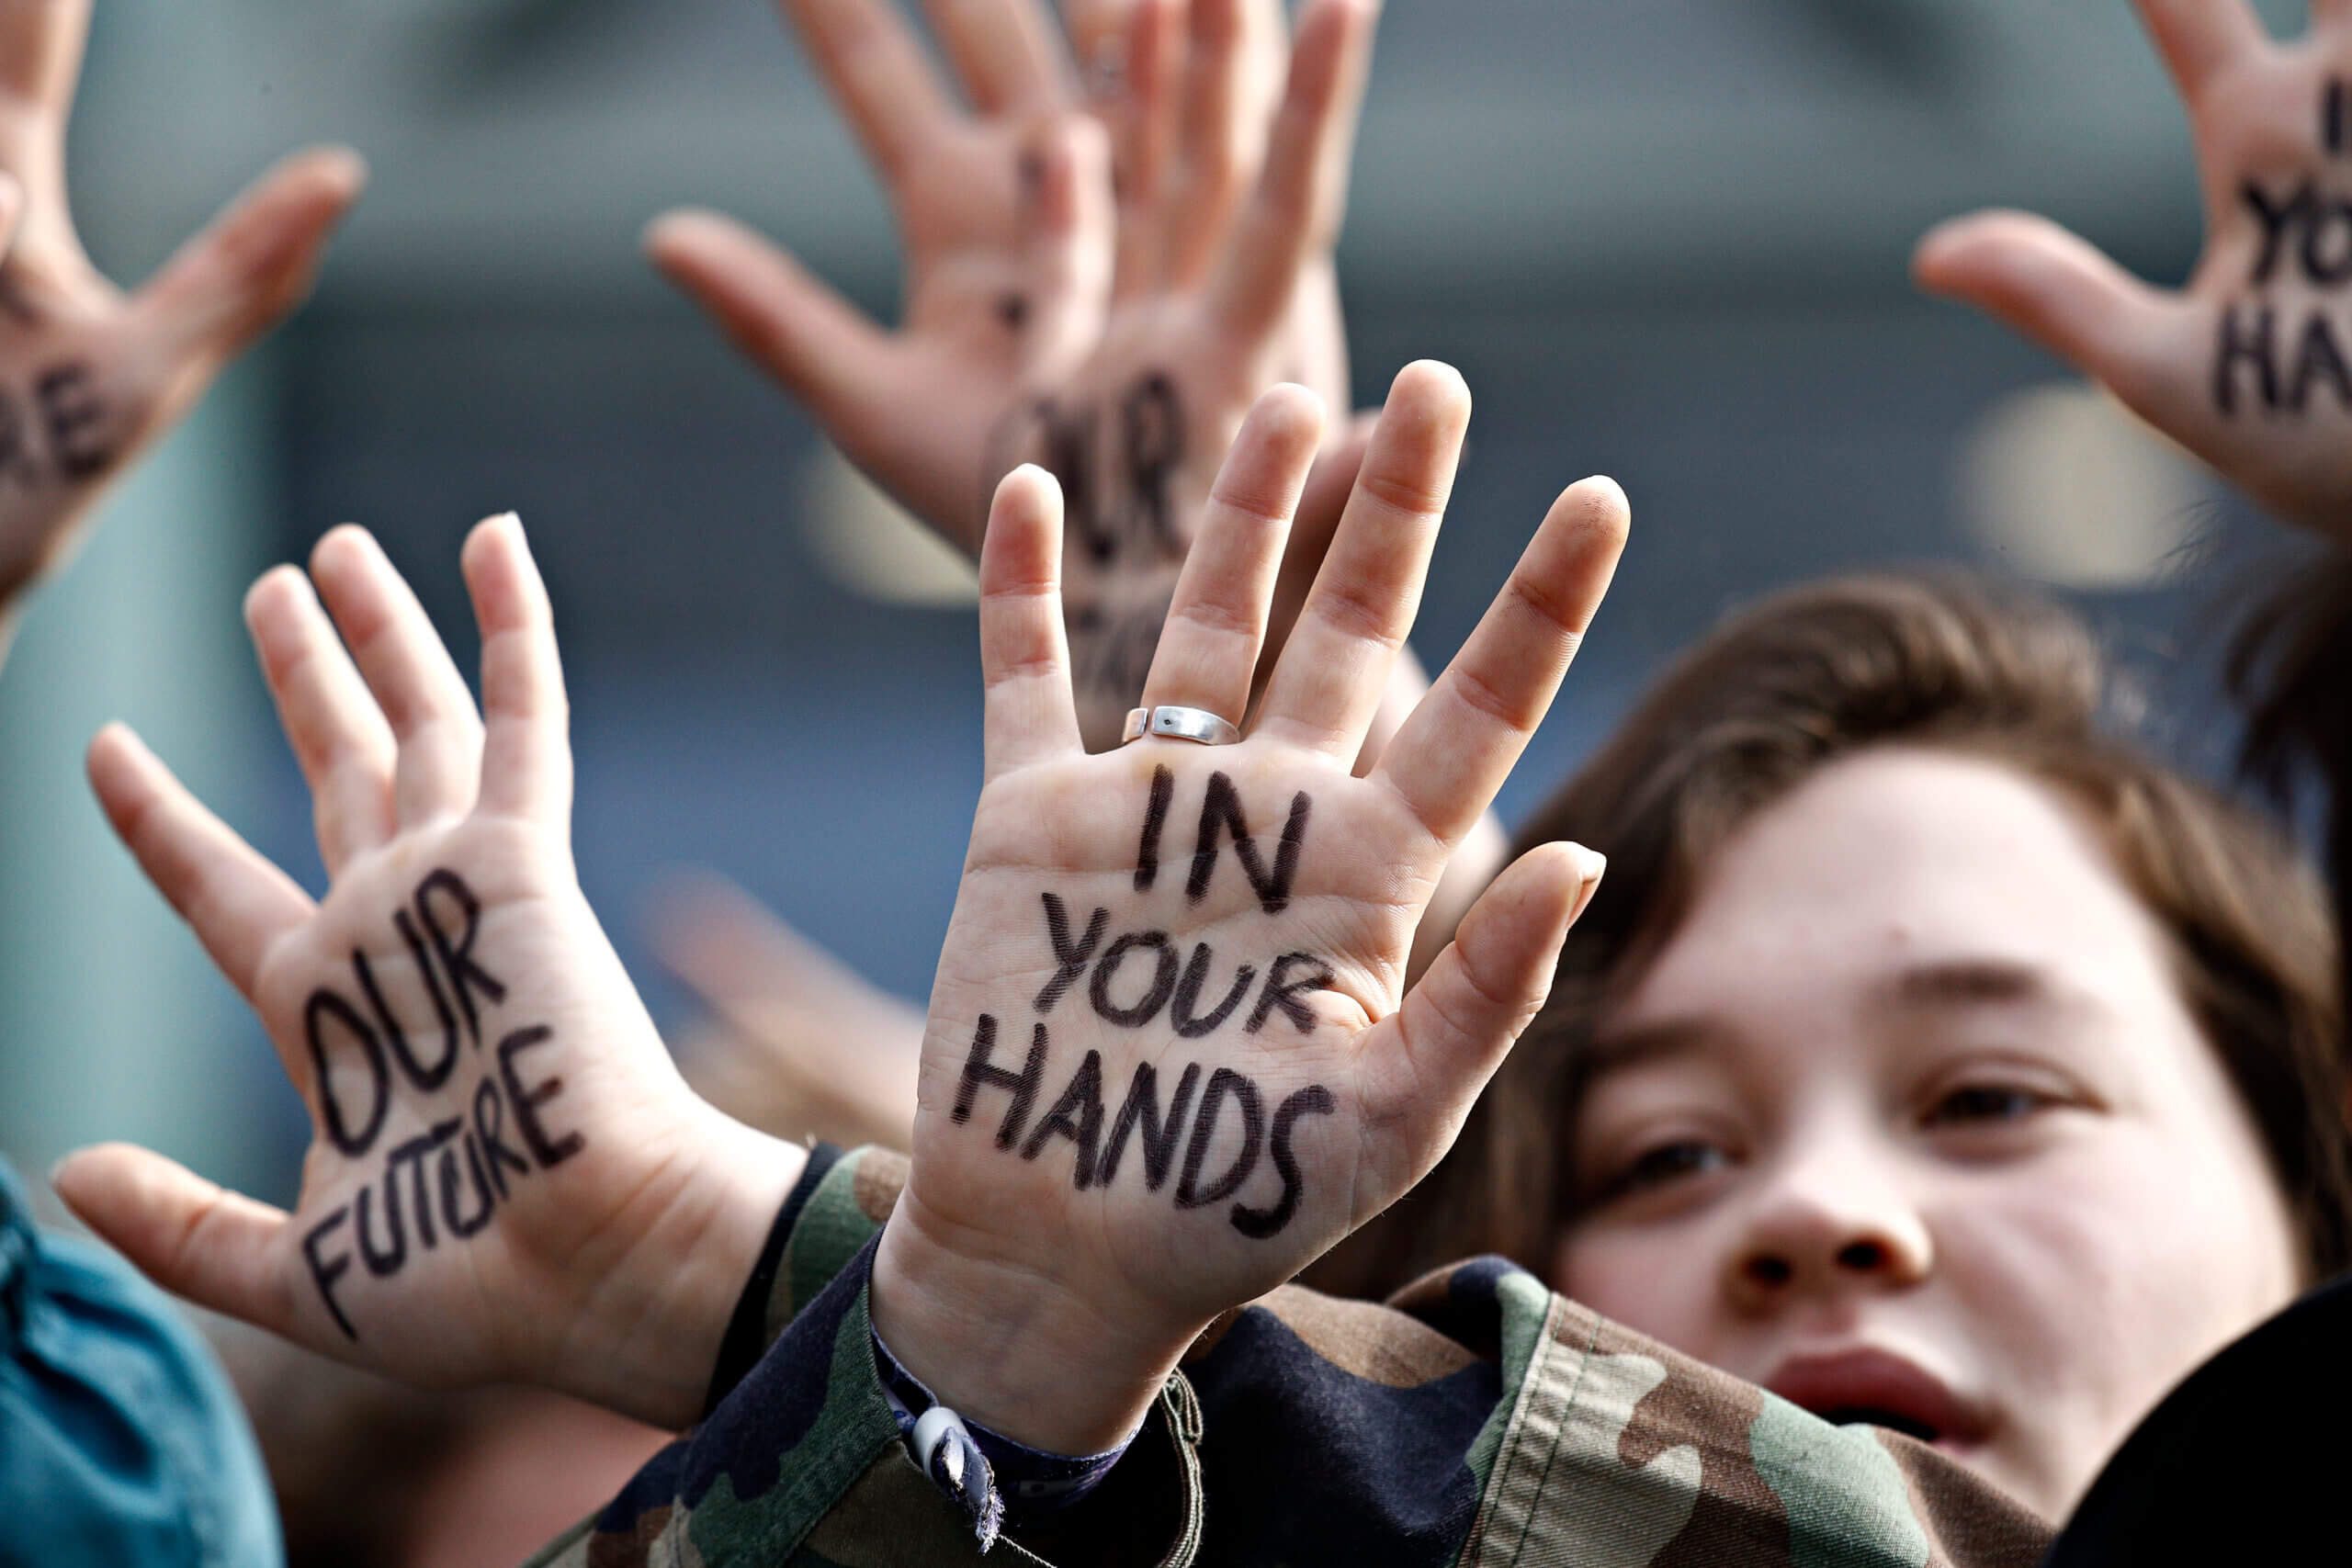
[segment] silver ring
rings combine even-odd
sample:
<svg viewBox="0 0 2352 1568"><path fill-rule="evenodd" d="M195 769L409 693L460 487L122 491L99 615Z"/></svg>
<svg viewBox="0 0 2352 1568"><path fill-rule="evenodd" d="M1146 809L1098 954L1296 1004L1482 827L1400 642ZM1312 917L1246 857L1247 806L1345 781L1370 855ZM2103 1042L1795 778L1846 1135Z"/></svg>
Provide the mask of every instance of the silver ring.
<svg viewBox="0 0 2352 1568"><path fill-rule="evenodd" d="M1242 737L1237 726L1218 715L1198 708L1169 705L1153 707L1138 707L1129 710L1123 727L1122 746L1148 736L1182 739L1204 745L1228 745L1238 743Z"/></svg>

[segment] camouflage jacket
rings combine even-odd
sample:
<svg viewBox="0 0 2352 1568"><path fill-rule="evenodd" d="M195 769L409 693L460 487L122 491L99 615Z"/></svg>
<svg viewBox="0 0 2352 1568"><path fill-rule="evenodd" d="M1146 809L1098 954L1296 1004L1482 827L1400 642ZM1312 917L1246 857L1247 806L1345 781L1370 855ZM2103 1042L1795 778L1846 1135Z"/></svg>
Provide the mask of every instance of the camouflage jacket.
<svg viewBox="0 0 2352 1568"><path fill-rule="evenodd" d="M1596 1316L1505 1260L1485 1258L1441 1269L1382 1307L1287 1287L1223 1317L1193 1345L1134 1446L1095 1493L1044 1524L1016 1525L989 1555L996 1561L1136 1564L1550 1565L1625 1568L2035 1564L2051 1544L2050 1526L1965 1468L1912 1438L1870 1427L1833 1426L1751 1385ZM910 1460L875 1367L866 1296L872 1246L904 1179L903 1158L872 1149L812 1161L739 1318L767 1348L700 1427L658 1455L611 1505L534 1560L568 1568L698 1565L882 1568L970 1561L978 1554L969 1527Z"/></svg>

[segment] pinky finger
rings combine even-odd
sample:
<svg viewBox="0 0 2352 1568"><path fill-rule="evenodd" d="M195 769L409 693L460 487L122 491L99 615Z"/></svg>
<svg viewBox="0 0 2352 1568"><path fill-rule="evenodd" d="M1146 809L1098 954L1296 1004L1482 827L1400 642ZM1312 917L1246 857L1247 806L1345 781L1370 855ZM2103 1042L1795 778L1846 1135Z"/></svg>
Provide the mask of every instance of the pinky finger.
<svg viewBox="0 0 2352 1568"><path fill-rule="evenodd" d="M300 1324L280 1258L290 1217L286 1213L221 1188L161 1156L132 1145L111 1144L81 1150L63 1160L51 1178L56 1191L75 1214L161 1287L189 1301L282 1336L315 1345L322 1340L317 1325Z"/></svg>
<svg viewBox="0 0 2352 1568"><path fill-rule="evenodd" d="M199 803L129 728L117 723L103 729L88 749L87 774L111 825L152 883L192 929L228 980L250 1001L262 958L279 938L309 919L315 906L300 887Z"/></svg>
<svg viewBox="0 0 2352 1568"><path fill-rule="evenodd" d="M1070 669L1060 604L1062 502L1057 483L1043 468L1025 464L1011 471L997 487L981 550L979 568L979 631L985 697L985 773L989 779L1025 765L1082 751L1070 681Z"/></svg>
<svg viewBox="0 0 2352 1568"><path fill-rule="evenodd" d="M1375 1155L1366 1177L1382 1190L1358 1193L1359 1205L1384 1204L1419 1179L1451 1144L1477 1095L1547 998L1566 933L1591 898L1607 863L1601 855L1577 845L1553 842L1532 850L1505 870L1464 915L1453 938L1393 1014L1365 1042L1362 1101L1367 1125L1395 1125L1402 1136Z"/></svg>

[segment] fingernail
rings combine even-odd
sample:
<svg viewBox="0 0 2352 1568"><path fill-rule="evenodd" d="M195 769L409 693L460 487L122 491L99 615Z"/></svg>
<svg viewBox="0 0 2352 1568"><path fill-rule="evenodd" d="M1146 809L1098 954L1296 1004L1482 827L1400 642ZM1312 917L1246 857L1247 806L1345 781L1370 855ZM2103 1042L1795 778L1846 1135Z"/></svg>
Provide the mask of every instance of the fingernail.
<svg viewBox="0 0 2352 1568"><path fill-rule="evenodd" d="M1580 886L1570 917L1571 923L1581 917L1596 894L1608 864L1606 856L1585 846L1576 845L1581 863Z"/></svg>

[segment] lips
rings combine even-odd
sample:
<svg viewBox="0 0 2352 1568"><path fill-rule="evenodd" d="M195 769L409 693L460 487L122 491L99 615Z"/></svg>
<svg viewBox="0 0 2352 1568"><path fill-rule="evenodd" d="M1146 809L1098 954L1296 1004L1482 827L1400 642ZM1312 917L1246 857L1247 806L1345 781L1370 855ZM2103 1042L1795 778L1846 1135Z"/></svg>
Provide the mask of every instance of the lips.
<svg viewBox="0 0 2352 1568"><path fill-rule="evenodd" d="M1984 1439L1990 1418L1981 1408L1958 1395L1935 1376L1902 1356L1873 1347L1828 1353L1800 1355L1785 1360L1765 1383L1769 1391L1828 1421L1880 1426L1943 1448L1968 1448Z"/></svg>

